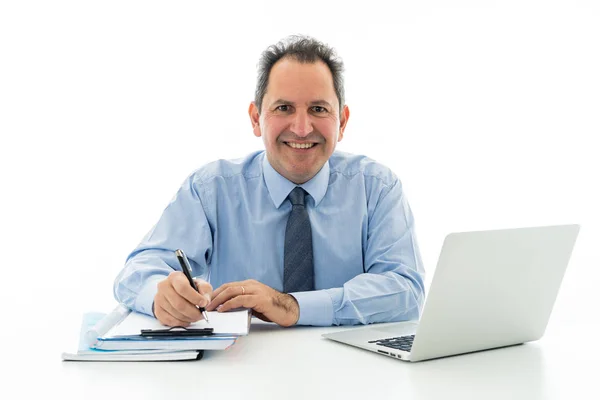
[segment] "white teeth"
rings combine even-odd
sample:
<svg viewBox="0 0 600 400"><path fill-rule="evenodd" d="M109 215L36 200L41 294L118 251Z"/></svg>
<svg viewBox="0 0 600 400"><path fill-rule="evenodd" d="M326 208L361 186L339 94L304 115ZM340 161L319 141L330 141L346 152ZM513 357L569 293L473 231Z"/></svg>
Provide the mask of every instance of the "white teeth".
<svg viewBox="0 0 600 400"><path fill-rule="evenodd" d="M288 145L293 148L303 149L307 149L312 147L316 144L314 143L305 143L299 144L301 143L295 143L287 142Z"/></svg>

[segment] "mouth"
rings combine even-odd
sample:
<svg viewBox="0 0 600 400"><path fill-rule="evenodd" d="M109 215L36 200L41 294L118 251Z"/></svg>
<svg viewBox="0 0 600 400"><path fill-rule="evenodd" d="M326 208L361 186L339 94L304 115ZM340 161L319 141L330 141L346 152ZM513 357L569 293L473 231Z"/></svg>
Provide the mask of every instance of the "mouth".
<svg viewBox="0 0 600 400"><path fill-rule="evenodd" d="M284 142L287 146L297 150L309 150L317 146L319 144L317 143L312 143L306 142L302 143L294 142Z"/></svg>

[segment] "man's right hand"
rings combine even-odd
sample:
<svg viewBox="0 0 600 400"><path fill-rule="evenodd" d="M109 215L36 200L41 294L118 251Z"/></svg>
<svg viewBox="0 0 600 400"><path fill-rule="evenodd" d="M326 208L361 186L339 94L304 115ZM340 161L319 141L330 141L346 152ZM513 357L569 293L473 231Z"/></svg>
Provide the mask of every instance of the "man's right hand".
<svg viewBox="0 0 600 400"><path fill-rule="evenodd" d="M202 319L202 315L197 306L204 307L208 305L212 296L212 287L208 282L198 279L194 279L199 292L197 292L190 286L189 282L183 273L179 271L172 271L167 278L158 284L158 291L154 298L153 311L157 319L163 324L169 326L187 326L191 323Z"/></svg>

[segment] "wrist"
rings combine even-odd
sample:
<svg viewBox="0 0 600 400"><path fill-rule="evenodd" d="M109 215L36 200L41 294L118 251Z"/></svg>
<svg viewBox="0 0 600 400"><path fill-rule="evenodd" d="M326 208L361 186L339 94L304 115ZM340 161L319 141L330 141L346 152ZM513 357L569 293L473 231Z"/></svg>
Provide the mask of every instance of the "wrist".
<svg viewBox="0 0 600 400"><path fill-rule="evenodd" d="M288 294L281 293L277 302L280 307L282 307L285 313L285 317L283 323L279 325L286 327L293 326L298 322L300 314L299 305L296 299L292 295Z"/></svg>
<svg viewBox="0 0 600 400"><path fill-rule="evenodd" d="M292 319L291 317L292 322L290 326L294 325L298 322L300 314L299 305L299 304L295 297L289 294L287 294L288 297L290 302L292 311L291 310Z"/></svg>

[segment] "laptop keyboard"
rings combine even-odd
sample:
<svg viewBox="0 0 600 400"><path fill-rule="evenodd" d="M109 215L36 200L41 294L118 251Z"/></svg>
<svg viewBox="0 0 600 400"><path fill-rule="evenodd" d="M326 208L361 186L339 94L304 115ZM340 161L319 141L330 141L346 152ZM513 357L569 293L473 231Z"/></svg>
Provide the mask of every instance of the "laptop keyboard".
<svg viewBox="0 0 600 400"><path fill-rule="evenodd" d="M402 336L383 339L376 340L372 341L369 341L369 343L374 343L378 345L387 347L399 350L410 352L414 339L414 334L409 336Z"/></svg>

